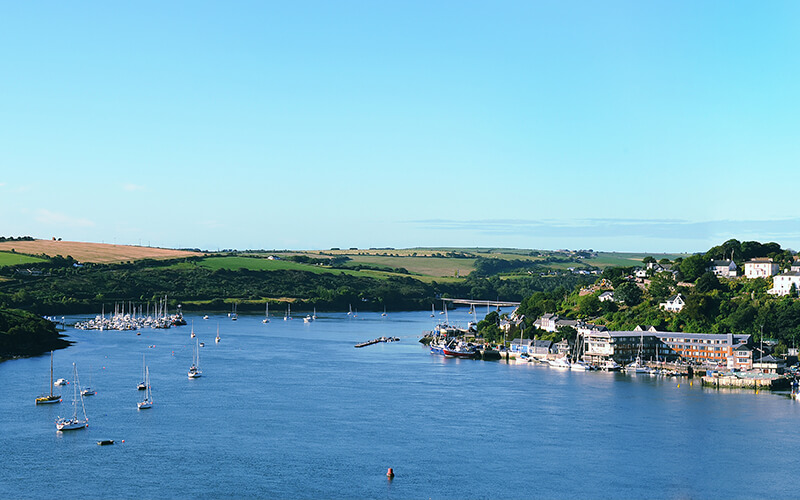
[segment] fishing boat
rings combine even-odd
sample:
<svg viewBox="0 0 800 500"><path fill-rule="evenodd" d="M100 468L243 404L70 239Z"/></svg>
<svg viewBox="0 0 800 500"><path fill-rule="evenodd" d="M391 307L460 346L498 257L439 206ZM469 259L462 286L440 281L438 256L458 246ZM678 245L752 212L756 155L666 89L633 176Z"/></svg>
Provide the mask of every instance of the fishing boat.
<svg viewBox="0 0 800 500"><path fill-rule="evenodd" d="M137 386L137 390L146 390L147 386L146 381L146 370L145 357L143 354L143 377L142 382L140 382Z"/></svg>
<svg viewBox="0 0 800 500"><path fill-rule="evenodd" d="M43 395L36 398L36 404L48 404L59 403L61 400L61 395L53 395L53 389L54 385L53 380L53 351L51 351L50 364L50 374L49 395Z"/></svg>
<svg viewBox="0 0 800 500"><path fill-rule="evenodd" d="M188 372L188 377L193 379L194 378L198 378L202 376L202 371L200 370L199 359L199 343L196 338L196 347L194 351L192 366L190 368Z"/></svg>
<svg viewBox="0 0 800 500"><path fill-rule="evenodd" d="M58 431L76 430L87 427L88 423L88 419L86 415L85 408L83 401L83 397L80 393L80 385L76 366L73 362L74 381L73 394L73 416L69 419L58 417L55 423ZM83 415L83 419L78 419L78 400L80 403Z"/></svg>
<svg viewBox="0 0 800 500"><path fill-rule="evenodd" d="M149 373L149 367L146 367L145 372L145 378L146 390L143 401L137 403L138 409L148 409L152 408L153 403L151 389Z"/></svg>
<svg viewBox="0 0 800 500"><path fill-rule="evenodd" d="M215 342L218 343L219 343L221 339L220 340L219 329L219 323L217 326L217 333L215 338Z"/></svg>
<svg viewBox="0 0 800 500"><path fill-rule="evenodd" d="M442 352L445 356L451 357L466 358L470 358L475 356L475 351L473 347L463 343L464 342L460 342L456 344L450 344L443 347Z"/></svg>
<svg viewBox="0 0 800 500"><path fill-rule="evenodd" d="M268 302L266 302L265 311L265 317L262 321L262 323L269 323L269 317Z"/></svg>

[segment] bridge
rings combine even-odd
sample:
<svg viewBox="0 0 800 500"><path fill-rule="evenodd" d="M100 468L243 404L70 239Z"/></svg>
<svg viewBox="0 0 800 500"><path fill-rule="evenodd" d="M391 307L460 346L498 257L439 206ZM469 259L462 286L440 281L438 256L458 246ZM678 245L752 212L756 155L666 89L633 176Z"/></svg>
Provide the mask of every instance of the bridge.
<svg viewBox="0 0 800 500"><path fill-rule="evenodd" d="M469 305L473 307L477 306L498 307L496 308L505 307L515 307L520 305L520 302L502 301L482 300L478 300L454 298L443 298L440 300L454 304L465 304Z"/></svg>

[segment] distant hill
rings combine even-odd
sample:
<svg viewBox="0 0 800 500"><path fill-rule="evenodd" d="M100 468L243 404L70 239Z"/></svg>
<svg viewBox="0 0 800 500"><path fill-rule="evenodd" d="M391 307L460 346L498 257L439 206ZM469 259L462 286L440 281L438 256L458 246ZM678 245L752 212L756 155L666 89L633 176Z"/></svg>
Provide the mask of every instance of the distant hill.
<svg viewBox="0 0 800 500"><path fill-rule="evenodd" d="M103 263L113 263L146 259L154 259L159 260L180 258L203 255L199 252L137 246L50 240L34 240L32 241L10 241L0 242L0 251L14 251L18 253L38 256L43 254L49 257L60 255L65 257L70 256L80 262Z"/></svg>

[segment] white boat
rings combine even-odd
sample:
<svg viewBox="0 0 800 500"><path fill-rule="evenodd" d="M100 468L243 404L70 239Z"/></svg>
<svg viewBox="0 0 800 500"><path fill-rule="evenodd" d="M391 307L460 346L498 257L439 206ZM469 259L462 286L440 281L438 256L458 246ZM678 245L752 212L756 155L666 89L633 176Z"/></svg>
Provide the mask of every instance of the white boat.
<svg viewBox="0 0 800 500"><path fill-rule="evenodd" d="M303 320L304 320L304 323L309 323L313 322L313 319L311 315L307 315Z"/></svg>
<svg viewBox="0 0 800 500"><path fill-rule="evenodd" d="M90 380L89 386L88 386L81 391L81 395L84 396L91 396L96 395L96 393L91 387L91 371L90 372L90 377L89 382ZM90 369L91 370L91 366Z"/></svg>
<svg viewBox="0 0 800 500"><path fill-rule="evenodd" d="M204 320L208 320L209 318L209 316L208 315L204 315L203 318Z"/></svg>
<svg viewBox="0 0 800 500"><path fill-rule="evenodd" d="M433 303L432 306L432 312L430 316L431 317L435 317L435 307Z"/></svg>
<svg viewBox="0 0 800 500"><path fill-rule="evenodd" d="M219 343L221 339L220 340L219 329L219 323L217 326L217 334L215 338L215 342L218 343Z"/></svg>
<svg viewBox="0 0 800 500"><path fill-rule="evenodd" d="M312 319L315 320L317 319L316 310L314 306L313 312Z"/></svg>
<svg viewBox="0 0 800 500"><path fill-rule="evenodd" d="M262 321L262 323L269 323L269 317L268 302L266 302L265 313L265 317Z"/></svg>
<svg viewBox="0 0 800 500"><path fill-rule="evenodd" d="M145 355L143 355L143 377L142 382L140 382L137 386L137 390L146 390L147 385L146 382L146 372Z"/></svg>
<svg viewBox="0 0 800 500"><path fill-rule="evenodd" d="M234 303L233 306L233 312L230 314L231 320L235 321L238 320L238 315L236 311L236 303Z"/></svg>
<svg viewBox="0 0 800 500"><path fill-rule="evenodd" d="M284 315L284 320L292 320L291 313L290 303L287 303L287 312L285 316Z"/></svg>
<svg viewBox="0 0 800 500"><path fill-rule="evenodd" d="M384 310L381 316L384 317L388 316L387 315L386 311L386 307L384 305Z"/></svg>
<svg viewBox="0 0 800 500"><path fill-rule="evenodd" d="M86 415L85 408L83 401L83 397L80 393L80 384L75 363L73 363L74 380L73 409L74 409L73 416L69 419L58 417L55 423L58 431L76 430L87 427L88 423L88 419ZM82 409L83 419L78 418L78 402L79 400Z"/></svg>
<svg viewBox="0 0 800 500"><path fill-rule="evenodd" d="M576 362L572 362L570 366L570 370L577 371L587 371L591 370L590 366L585 363L581 361L574 361Z"/></svg>
<svg viewBox="0 0 800 500"><path fill-rule="evenodd" d="M190 338L195 338L195 333L193 329L193 321L192 319L192 324L191 329Z"/></svg>
<svg viewBox="0 0 800 500"><path fill-rule="evenodd" d="M641 362L638 356L633 362L625 366L625 373L649 373L650 369L646 366L641 363Z"/></svg>
<svg viewBox="0 0 800 500"><path fill-rule="evenodd" d="M601 365L601 369L605 371L618 371L621 369L621 365L620 365L615 361L613 359L609 358L604 361Z"/></svg>
<svg viewBox="0 0 800 500"><path fill-rule="evenodd" d="M188 372L188 378L198 378L202 376L202 371L200 370L199 357L199 342L196 338L196 347L194 351L192 366L190 368Z"/></svg>
<svg viewBox="0 0 800 500"><path fill-rule="evenodd" d="M61 386L69 384L67 380L63 378L58 378L54 384L56 386Z"/></svg>
<svg viewBox="0 0 800 500"><path fill-rule="evenodd" d="M53 394L53 351L51 351L50 364L50 374L49 395L43 395L36 398L35 403L38 404L50 404L57 403L61 402L61 396Z"/></svg>
<svg viewBox="0 0 800 500"><path fill-rule="evenodd" d="M349 305L349 310L347 314L348 314L348 316L352 315L352 305Z"/></svg>
<svg viewBox="0 0 800 500"><path fill-rule="evenodd" d="M562 357L547 361L551 367L558 368L571 369L571 364L569 360L568 360L566 356L562 356Z"/></svg>
<svg viewBox="0 0 800 500"><path fill-rule="evenodd" d="M153 403L151 389L149 373L149 367L146 367L145 371L146 371L145 379L146 389L145 395L143 401L137 403L138 409L148 409L152 408Z"/></svg>

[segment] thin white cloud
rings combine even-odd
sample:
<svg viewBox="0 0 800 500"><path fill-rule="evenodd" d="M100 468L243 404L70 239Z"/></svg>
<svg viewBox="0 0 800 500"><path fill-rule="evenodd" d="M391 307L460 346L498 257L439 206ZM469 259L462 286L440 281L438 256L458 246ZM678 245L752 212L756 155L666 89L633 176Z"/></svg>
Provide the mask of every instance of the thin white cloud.
<svg viewBox="0 0 800 500"><path fill-rule="evenodd" d="M142 191L146 188L143 186L130 183L127 183L123 185L123 190L130 192L138 191Z"/></svg>
<svg viewBox="0 0 800 500"><path fill-rule="evenodd" d="M93 221L83 218L70 216L66 214L51 211L44 209L40 209L36 211L35 221L45 224L73 227L92 227L96 225Z"/></svg>
<svg viewBox="0 0 800 500"><path fill-rule="evenodd" d="M0 188L6 186L6 183L4 182L0 182Z"/></svg>

